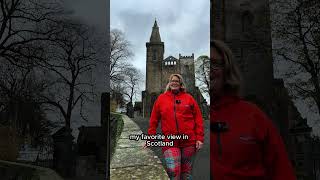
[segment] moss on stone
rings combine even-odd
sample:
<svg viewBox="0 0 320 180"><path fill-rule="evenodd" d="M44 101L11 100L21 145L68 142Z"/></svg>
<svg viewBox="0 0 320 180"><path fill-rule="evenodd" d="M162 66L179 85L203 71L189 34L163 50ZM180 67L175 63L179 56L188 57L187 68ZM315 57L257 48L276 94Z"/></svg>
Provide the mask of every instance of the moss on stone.
<svg viewBox="0 0 320 180"><path fill-rule="evenodd" d="M122 118L121 114L113 113L110 114L111 118L110 119L114 118L116 122L113 128L111 125L112 129L111 127L111 134L110 132L111 138L111 158L112 158L116 148L116 145L120 137L123 130L124 124L124 122Z"/></svg>

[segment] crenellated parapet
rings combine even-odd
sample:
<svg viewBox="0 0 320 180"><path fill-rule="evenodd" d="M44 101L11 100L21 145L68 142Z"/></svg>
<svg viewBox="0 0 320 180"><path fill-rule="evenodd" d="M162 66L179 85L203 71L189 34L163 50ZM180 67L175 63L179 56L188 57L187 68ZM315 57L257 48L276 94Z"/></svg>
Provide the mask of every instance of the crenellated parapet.
<svg viewBox="0 0 320 180"><path fill-rule="evenodd" d="M179 55L179 59L194 59L194 54L193 52L191 56L182 56L180 53Z"/></svg>

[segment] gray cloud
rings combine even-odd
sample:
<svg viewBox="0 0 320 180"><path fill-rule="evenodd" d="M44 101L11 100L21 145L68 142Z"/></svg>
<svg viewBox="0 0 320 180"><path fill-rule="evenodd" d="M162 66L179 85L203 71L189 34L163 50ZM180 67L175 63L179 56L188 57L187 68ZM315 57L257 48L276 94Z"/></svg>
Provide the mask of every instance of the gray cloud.
<svg viewBox="0 0 320 180"><path fill-rule="evenodd" d="M85 0L77 0L76 2L72 0L65 0L64 3L65 3L65 7L73 12L73 17L74 17L83 21L90 25L100 29L102 30L106 30L109 25L109 21L107 17L108 17L109 12L107 4L107 1L97 0L89 0L91 1Z"/></svg>

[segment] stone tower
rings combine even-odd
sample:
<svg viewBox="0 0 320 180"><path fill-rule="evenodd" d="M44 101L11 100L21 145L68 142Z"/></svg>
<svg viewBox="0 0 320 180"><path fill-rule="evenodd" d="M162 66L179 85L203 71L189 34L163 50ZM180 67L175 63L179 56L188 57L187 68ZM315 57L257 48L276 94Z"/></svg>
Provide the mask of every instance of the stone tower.
<svg viewBox="0 0 320 180"><path fill-rule="evenodd" d="M159 28L157 24L157 21L155 19L154 25L152 29L152 31L149 42L146 43L146 50L147 48L146 57L146 89L149 93L153 93L157 92L158 93L161 88L161 72L164 53L164 44L161 40L160 34L159 32Z"/></svg>
<svg viewBox="0 0 320 180"><path fill-rule="evenodd" d="M194 54L193 54L190 56L182 56L180 53L179 55L180 65L181 73L182 77L184 77L185 84L188 91L192 93L195 92L195 88L194 90L195 84L195 76L190 76L190 74L195 74L194 59Z"/></svg>
<svg viewBox="0 0 320 180"><path fill-rule="evenodd" d="M151 112L152 109L149 107L153 107L153 105L157 97L161 92L162 88L162 67L164 52L164 44L161 40L159 29L158 24L157 26L157 21L155 20L152 30L149 42L146 43L146 90L142 92L143 114L145 116L150 116Z"/></svg>
<svg viewBox="0 0 320 180"><path fill-rule="evenodd" d="M146 50L147 48L146 57L146 89L142 93L142 113L144 117L149 117L151 113L153 105L158 96L165 91L165 88L168 82L168 79L171 74L181 74L185 81L188 93L192 94L195 99L198 103L202 111L204 116L207 117L208 111L207 102L203 97L199 89L195 85L194 53L190 56L183 56L179 53L179 58L177 58L170 56L164 59L164 44L161 40L159 28L155 20L152 30L149 42L146 43Z"/></svg>
<svg viewBox="0 0 320 180"><path fill-rule="evenodd" d="M213 11L212 28L213 38L222 40L227 43L232 50L239 66L240 66L243 78L244 88L242 91L244 96L248 96L256 98L261 101L265 101L271 99L273 78L273 64L271 47L272 47L271 41L269 7L269 1L265 0L213 0L212 13Z"/></svg>

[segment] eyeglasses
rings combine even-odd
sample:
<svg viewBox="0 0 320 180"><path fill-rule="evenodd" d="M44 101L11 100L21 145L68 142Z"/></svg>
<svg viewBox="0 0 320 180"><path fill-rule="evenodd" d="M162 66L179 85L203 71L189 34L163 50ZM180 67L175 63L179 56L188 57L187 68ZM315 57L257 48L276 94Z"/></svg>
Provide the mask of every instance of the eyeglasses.
<svg viewBox="0 0 320 180"><path fill-rule="evenodd" d="M172 80L169 82L173 82L180 83L180 81L178 80Z"/></svg>

